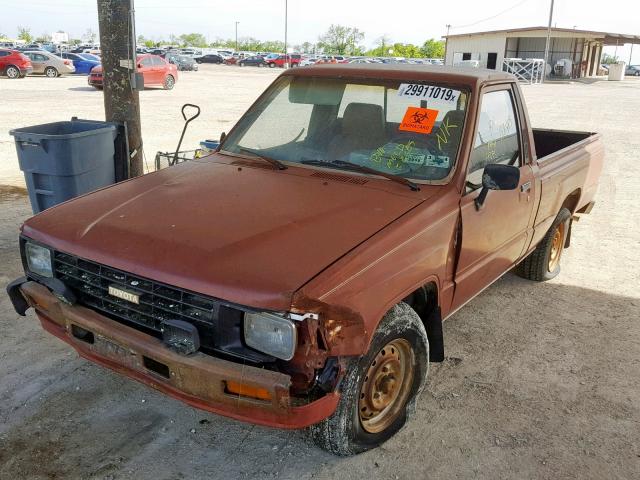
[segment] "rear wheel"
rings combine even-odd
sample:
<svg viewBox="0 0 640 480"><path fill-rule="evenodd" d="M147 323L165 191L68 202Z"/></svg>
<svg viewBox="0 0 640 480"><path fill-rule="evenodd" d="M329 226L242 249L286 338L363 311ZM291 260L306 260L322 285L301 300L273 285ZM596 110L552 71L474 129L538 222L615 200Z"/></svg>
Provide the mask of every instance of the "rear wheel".
<svg viewBox="0 0 640 480"><path fill-rule="evenodd" d="M408 415L415 407L415 401L424 386L428 369L428 340L422 321L414 310L405 303L400 303L387 313L375 333L368 353L362 357L349 359L346 372L339 388L341 396L337 409L332 416L311 427L311 434L316 444L322 448L338 455L352 455L375 448L390 438L405 425Z"/></svg>
<svg viewBox="0 0 640 480"><path fill-rule="evenodd" d="M534 251L527 256L518 267L515 271L522 277L535 281L544 281L552 279L560 273L560 262L569 229L571 217L571 213L567 208L562 208L547 233L540 242Z"/></svg>
<svg viewBox="0 0 640 480"><path fill-rule="evenodd" d="M10 65L6 68L5 72L6 76L11 79L15 79L20 77L20 70L16 67L12 65Z"/></svg>
<svg viewBox="0 0 640 480"><path fill-rule="evenodd" d="M260 68L262 68L264 65L261 63L259 63L258 66Z"/></svg>
<svg viewBox="0 0 640 480"><path fill-rule="evenodd" d="M165 77L164 88L166 90L172 90L175 84L175 80L173 76L171 75L167 75L166 79Z"/></svg>
<svg viewBox="0 0 640 480"><path fill-rule="evenodd" d="M56 68L51 66L48 67L47 66L44 72L46 77L50 78L54 78L58 77L59 74Z"/></svg>
<svg viewBox="0 0 640 480"><path fill-rule="evenodd" d="M269 63L269 67L272 68L274 68L276 66L274 62L270 62L272 63Z"/></svg>

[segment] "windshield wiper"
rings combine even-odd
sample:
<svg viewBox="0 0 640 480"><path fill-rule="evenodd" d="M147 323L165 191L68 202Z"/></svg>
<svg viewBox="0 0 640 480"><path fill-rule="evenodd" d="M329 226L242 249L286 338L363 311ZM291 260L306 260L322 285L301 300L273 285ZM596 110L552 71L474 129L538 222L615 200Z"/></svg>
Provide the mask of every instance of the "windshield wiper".
<svg viewBox="0 0 640 480"><path fill-rule="evenodd" d="M319 160L302 160L301 163L306 164L333 167L340 167L365 173L382 176L392 181L408 186L413 191L418 191L420 190L419 186L415 183L402 176L380 171L373 168L357 164L352 162L340 160L327 161Z"/></svg>
<svg viewBox="0 0 640 480"><path fill-rule="evenodd" d="M262 160L266 161L275 167L280 170L284 170L288 168L285 164L278 160L261 154L256 151L247 148L239 147L239 150L245 152L249 153Z"/></svg>

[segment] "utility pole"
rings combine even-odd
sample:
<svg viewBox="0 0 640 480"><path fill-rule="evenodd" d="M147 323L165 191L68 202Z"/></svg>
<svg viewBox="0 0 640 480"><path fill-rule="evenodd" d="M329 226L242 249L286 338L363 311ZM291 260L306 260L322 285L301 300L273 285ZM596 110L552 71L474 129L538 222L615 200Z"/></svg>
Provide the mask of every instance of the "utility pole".
<svg viewBox="0 0 640 480"><path fill-rule="evenodd" d="M631 43L630 55L629 56L629 61L628 65L631 65L632 63L632 59L633 49L634 43Z"/></svg>
<svg viewBox="0 0 640 480"><path fill-rule="evenodd" d="M542 82L544 82L546 75L546 70L549 59L549 54L551 34L551 30L553 15L554 4L554 0L551 0L549 18L546 41L544 59L544 70L542 78Z"/></svg>
<svg viewBox="0 0 640 480"><path fill-rule="evenodd" d="M238 49L238 24L240 23L239 21L235 21L235 50L237 53Z"/></svg>
<svg viewBox="0 0 640 480"><path fill-rule="evenodd" d="M289 62L287 48L288 23L288 0L285 0L285 21L284 40L284 44L285 64L285 68L289 68Z"/></svg>
<svg viewBox="0 0 640 480"><path fill-rule="evenodd" d="M143 174L143 149L141 133L139 94L135 84L135 78L137 70L135 23L135 18L133 0L97 0L99 26L103 73L104 104L106 121L124 123L128 134L129 156L127 168L121 171L129 171L130 177L138 176Z"/></svg>
<svg viewBox="0 0 640 480"><path fill-rule="evenodd" d="M445 46L444 59L443 59L445 66L446 64L447 55L449 35L451 26L452 25L448 24L446 26L447 30L446 35Z"/></svg>

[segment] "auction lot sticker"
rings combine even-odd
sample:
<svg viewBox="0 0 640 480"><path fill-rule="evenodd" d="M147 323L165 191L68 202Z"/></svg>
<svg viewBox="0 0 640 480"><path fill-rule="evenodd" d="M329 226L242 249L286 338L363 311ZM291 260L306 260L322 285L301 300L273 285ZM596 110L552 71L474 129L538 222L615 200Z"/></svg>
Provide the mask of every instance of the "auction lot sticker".
<svg viewBox="0 0 640 480"><path fill-rule="evenodd" d="M398 130L427 134L431 133L438 114L438 110L416 107L408 107L403 119Z"/></svg>
<svg viewBox="0 0 640 480"><path fill-rule="evenodd" d="M412 84L402 83L398 89L398 96L422 99L431 99L453 104L456 105L459 95L459 91L448 88L438 86L419 84Z"/></svg>

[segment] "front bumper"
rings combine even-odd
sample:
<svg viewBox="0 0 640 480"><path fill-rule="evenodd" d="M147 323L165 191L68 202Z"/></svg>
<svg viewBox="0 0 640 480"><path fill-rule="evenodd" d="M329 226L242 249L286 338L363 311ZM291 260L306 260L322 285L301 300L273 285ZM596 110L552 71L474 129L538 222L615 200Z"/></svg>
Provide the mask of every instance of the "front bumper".
<svg viewBox="0 0 640 480"><path fill-rule="evenodd" d="M303 428L319 422L335 412L339 398L338 393L330 393L319 399L302 406L293 406L289 391L291 381L289 375L224 360L201 353L197 353L187 356L180 355L169 349L158 339L110 319L82 306L73 306L59 300L44 285L22 278L13 283L7 289L18 314L24 305L17 296L18 291L28 305L34 308L44 329L74 347L82 357L130 377L197 408L252 423L281 428ZM266 390L270 393L270 400L262 401L225 392L225 385L230 380Z"/></svg>

